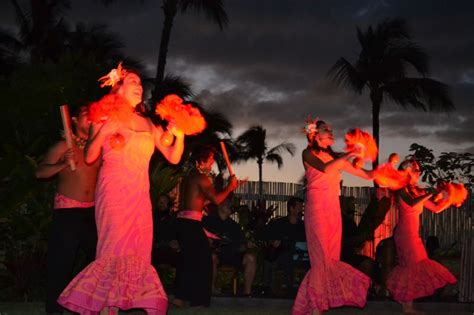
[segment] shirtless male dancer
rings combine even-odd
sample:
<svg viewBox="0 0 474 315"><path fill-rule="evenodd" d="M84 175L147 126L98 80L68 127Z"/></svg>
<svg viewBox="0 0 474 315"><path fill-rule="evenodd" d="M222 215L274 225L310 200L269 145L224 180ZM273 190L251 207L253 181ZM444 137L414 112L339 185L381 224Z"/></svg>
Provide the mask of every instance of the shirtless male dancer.
<svg viewBox="0 0 474 315"><path fill-rule="evenodd" d="M94 195L98 170L100 162L96 162L90 165L84 163L84 147L87 140L90 122L88 118L88 109L85 105L72 112L71 118L74 128L74 148L68 149L65 140L60 140L51 147L37 168L36 177L40 179L48 179L57 175L58 180L56 190L52 223L48 243L47 264L46 313L51 314L61 314L64 310L56 301L61 293L73 277L73 270L79 248L83 249L88 263L94 259L97 240L97 235L94 214ZM69 160L74 161L76 169L71 171Z"/></svg>
<svg viewBox="0 0 474 315"><path fill-rule="evenodd" d="M238 181L235 176L230 177L227 187L222 192L216 192L209 176L214 160L214 151L212 147L205 146L194 150L191 159L195 166L189 175L184 179L182 187L182 210L178 212L176 223L177 237L181 251L176 273L176 285L175 298L173 302L176 306L184 306L185 301L189 302L191 306L209 306L211 293L212 269L212 258L210 244L201 223L204 207L209 202L217 205L223 202L238 185Z"/></svg>

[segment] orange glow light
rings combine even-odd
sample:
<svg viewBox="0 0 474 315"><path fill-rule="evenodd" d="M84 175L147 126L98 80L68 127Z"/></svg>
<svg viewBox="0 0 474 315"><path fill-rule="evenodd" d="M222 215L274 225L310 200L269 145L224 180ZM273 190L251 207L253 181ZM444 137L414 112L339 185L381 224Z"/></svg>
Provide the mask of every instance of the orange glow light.
<svg viewBox="0 0 474 315"><path fill-rule="evenodd" d="M443 201L447 201L451 206L460 207L466 199L468 194L466 189L463 184L459 183L452 183L444 182L439 184L437 188L440 193L439 197L434 199L438 202L440 198Z"/></svg>
<svg viewBox="0 0 474 315"><path fill-rule="evenodd" d="M410 177L407 171L403 170L399 171L393 167L392 163L388 162L378 166L374 173L374 179L377 184L381 187L386 187L395 190L401 189L401 188L406 186L409 183Z"/></svg>
<svg viewBox="0 0 474 315"><path fill-rule="evenodd" d="M206 122L198 109L189 104L184 104L182 99L179 96L172 94L165 97L157 106L155 111L161 118L170 122L178 129L182 131L186 135L194 135L200 133L206 128Z"/></svg>
<svg viewBox="0 0 474 315"><path fill-rule="evenodd" d="M134 108L131 106L129 104L124 98L117 94L108 94L98 101L93 103L89 105L89 120L96 123L110 119L115 121L126 122L132 117Z"/></svg>
<svg viewBox="0 0 474 315"><path fill-rule="evenodd" d="M378 151L376 143L374 138L367 132L363 131L357 128L351 130L346 133L345 138L346 146L345 151L348 152L359 149L361 150L361 155L360 157L364 160L374 161L376 159Z"/></svg>

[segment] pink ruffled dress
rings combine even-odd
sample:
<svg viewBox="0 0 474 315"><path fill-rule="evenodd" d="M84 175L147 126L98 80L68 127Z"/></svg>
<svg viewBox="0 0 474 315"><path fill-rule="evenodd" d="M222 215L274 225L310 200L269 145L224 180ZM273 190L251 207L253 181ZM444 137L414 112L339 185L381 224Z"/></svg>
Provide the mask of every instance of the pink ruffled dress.
<svg viewBox="0 0 474 315"><path fill-rule="evenodd" d="M427 254L419 234L419 217L423 210L423 204L420 203L413 207L409 206L398 195L397 200L399 214L399 218L397 226L394 232L394 237L396 245L399 263L390 273L387 280L387 287L395 300L402 303L406 302L410 302L417 298L432 295L436 289L443 287L448 284L454 284L458 281L444 266L428 258Z"/></svg>
<svg viewBox="0 0 474 315"><path fill-rule="evenodd" d="M83 314L97 314L105 307L117 307L124 310L134 308L145 309L148 314L167 314L167 297L156 271L151 264L151 255L153 230L148 171L149 161L154 150L154 140L152 134L145 132L138 132L128 129L122 129L119 133L125 137L124 147L112 148L108 139L104 142L101 167L96 188L96 220L98 232L96 259L75 277L59 297L58 302L69 310Z"/></svg>
<svg viewBox="0 0 474 315"><path fill-rule="evenodd" d="M347 305L361 307L365 305L367 292L370 282L370 278L346 263L340 261L342 229L342 223L339 196L340 175L328 175L312 167L307 166L306 174L307 184L306 198L304 218L306 235L311 267L301 283L292 311L292 315L303 315L310 314L316 309L322 311L332 308Z"/></svg>

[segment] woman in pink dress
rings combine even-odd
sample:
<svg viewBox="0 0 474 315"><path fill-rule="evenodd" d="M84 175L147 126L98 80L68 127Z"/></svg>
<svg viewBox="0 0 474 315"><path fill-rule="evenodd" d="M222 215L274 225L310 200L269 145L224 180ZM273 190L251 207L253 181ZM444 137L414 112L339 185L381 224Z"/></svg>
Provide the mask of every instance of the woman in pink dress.
<svg viewBox="0 0 474 315"><path fill-rule="evenodd" d="M102 163L99 173L96 191L96 221L98 232L98 241L95 261L86 267L68 286L61 295L58 302L68 309L81 314L117 314L118 308L125 309L138 308L145 309L148 314L166 314L168 301L157 273L151 264L152 234L153 232L148 170L150 158L156 147L170 163L176 164L180 160L184 147L184 136L182 132L172 129L175 139L173 146L165 146L159 142L164 130L136 110L131 112L126 121L108 119L103 123L93 123L90 132L92 136L86 146L85 160L90 163L101 157ZM119 81L112 88L111 94L116 93L134 108L142 104L142 85L139 75L133 71L123 70L119 67L116 71Z"/></svg>
<svg viewBox="0 0 474 315"><path fill-rule="evenodd" d="M407 171L410 178L409 184L405 187L396 192L396 197L399 219L396 227L394 231L394 237L396 245L399 263L390 273L387 280L387 287L395 300L401 303L406 313L417 313L413 306L413 300L417 298L432 295L436 289L443 287L448 284L452 284L456 283L456 279L444 266L428 258L427 254L419 234L419 217L425 207L431 211L437 213L441 212L450 205L446 200L436 204L429 199L434 195L427 193L416 186L420 178L420 169L418 163L414 160L406 160L401 164L399 168Z"/></svg>
<svg viewBox="0 0 474 315"><path fill-rule="evenodd" d="M330 126L322 121L315 121L306 126L305 130L309 144L302 154L307 183L304 217L305 228L311 267L301 283L292 311L292 315L321 314L327 309L346 305L363 307L366 301L367 290L370 283L369 277L345 263L340 261L340 255L342 231L341 213L339 200L341 171L345 171L366 179L370 179L372 175L370 171L354 168L350 159L356 156L358 152L351 152L343 154L337 154L333 152L330 146L334 144L334 139Z"/></svg>

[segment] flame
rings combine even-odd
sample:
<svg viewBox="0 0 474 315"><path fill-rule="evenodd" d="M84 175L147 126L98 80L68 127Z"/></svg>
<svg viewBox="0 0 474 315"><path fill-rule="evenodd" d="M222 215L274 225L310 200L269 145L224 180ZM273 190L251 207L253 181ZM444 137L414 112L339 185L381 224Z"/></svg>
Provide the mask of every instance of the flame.
<svg viewBox="0 0 474 315"><path fill-rule="evenodd" d="M186 135L194 135L200 133L206 128L206 122L198 109L189 104L184 104L182 99L178 95L172 94L165 97L157 106L155 112L163 119L173 123L176 128L182 131Z"/></svg>
<svg viewBox="0 0 474 315"><path fill-rule="evenodd" d="M380 165L377 168L374 172L374 179L377 184L382 187L386 187L395 190L401 189L401 188L406 186L409 183L410 177L407 171L403 170L399 171L394 168L392 163L388 162Z"/></svg>
<svg viewBox="0 0 474 315"><path fill-rule="evenodd" d="M440 200L444 202L448 202L450 206L460 207L466 199L468 194L466 189L463 184L459 183L453 183L443 182L438 185L437 189L440 193L435 200L436 201Z"/></svg>
<svg viewBox="0 0 474 315"><path fill-rule="evenodd" d="M96 123L110 119L116 121L124 122L129 120L132 117L134 108L131 106L129 104L124 98L117 94L108 94L103 97L100 100L89 105L89 120Z"/></svg>
<svg viewBox="0 0 474 315"><path fill-rule="evenodd" d="M375 161L378 151L376 143L374 138L367 132L363 131L357 128L351 130L346 133L345 138L346 146L345 151L349 152L357 149L361 149L361 155L360 157L364 160Z"/></svg>

